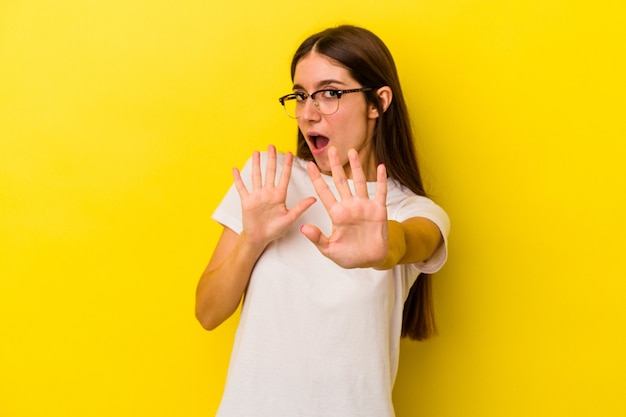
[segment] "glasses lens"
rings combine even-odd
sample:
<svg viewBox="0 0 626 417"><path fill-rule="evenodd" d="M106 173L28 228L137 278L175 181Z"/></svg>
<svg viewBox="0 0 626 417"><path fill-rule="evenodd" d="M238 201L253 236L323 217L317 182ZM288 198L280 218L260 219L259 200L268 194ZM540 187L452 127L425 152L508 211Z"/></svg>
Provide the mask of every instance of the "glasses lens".
<svg viewBox="0 0 626 417"><path fill-rule="evenodd" d="M296 113L296 109L298 102L297 98L294 96L288 96L283 99L283 106L285 111L289 117L293 118L297 118L298 116Z"/></svg>
<svg viewBox="0 0 626 417"><path fill-rule="evenodd" d="M333 114L338 110L339 102L339 97L336 93L336 91L330 90L325 91L321 91L316 94L315 98L319 112L325 115L329 115Z"/></svg>
<svg viewBox="0 0 626 417"><path fill-rule="evenodd" d="M299 99L295 94L286 96L281 99L285 111L290 118L298 118L309 98L313 98L314 106L319 113L326 115L334 114L339 109L339 101L340 95L337 90L321 90L314 93L314 96L304 96Z"/></svg>

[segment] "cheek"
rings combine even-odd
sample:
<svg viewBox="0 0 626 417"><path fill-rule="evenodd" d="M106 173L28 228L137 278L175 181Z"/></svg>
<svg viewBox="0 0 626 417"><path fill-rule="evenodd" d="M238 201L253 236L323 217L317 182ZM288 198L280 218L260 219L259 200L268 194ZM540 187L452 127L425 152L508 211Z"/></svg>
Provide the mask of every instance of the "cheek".
<svg viewBox="0 0 626 417"><path fill-rule="evenodd" d="M362 114L353 114L340 121L341 128L345 133L350 135L353 139L362 139L363 135L367 132L367 125L368 119Z"/></svg>

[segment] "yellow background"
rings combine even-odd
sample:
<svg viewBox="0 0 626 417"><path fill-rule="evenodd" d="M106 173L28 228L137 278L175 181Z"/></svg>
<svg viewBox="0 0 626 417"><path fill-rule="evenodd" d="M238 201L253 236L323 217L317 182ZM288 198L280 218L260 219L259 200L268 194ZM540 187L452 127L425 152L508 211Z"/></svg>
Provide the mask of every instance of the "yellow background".
<svg viewBox="0 0 626 417"><path fill-rule="evenodd" d="M626 416L626 271L624 253L626 246L625 11L620 1L472 0L261 2L252 1L2 0L0 12L0 417L211 416L217 410L237 317L211 333L203 331L193 317L195 285L221 230L209 217L231 181L230 167L241 166L251 152L273 142L282 150L295 150L295 123L284 116L276 98L290 91L289 60L298 43L315 30L340 23L362 24L382 36L394 54L420 139L419 147L430 193L449 213L453 224L448 265L436 277L435 286L440 336L424 344L402 342L401 367L394 395L398 417Z"/></svg>

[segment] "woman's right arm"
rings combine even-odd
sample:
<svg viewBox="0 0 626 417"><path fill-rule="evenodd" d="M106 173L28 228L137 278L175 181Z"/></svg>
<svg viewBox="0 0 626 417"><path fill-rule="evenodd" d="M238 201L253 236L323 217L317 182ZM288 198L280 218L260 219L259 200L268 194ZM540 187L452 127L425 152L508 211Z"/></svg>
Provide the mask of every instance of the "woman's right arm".
<svg viewBox="0 0 626 417"><path fill-rule="evenodd" d="M202 275L197 287L196 298L196 317L205 329L212 330L218 326L235 312L245 291L254 266L264 249L262 246L253 244L247 241L245 232L239 235L225 226L223 231L210 261Z"/></svg>
<svg viewBox="0 0 626 417"><path fill-rule="evenodd" d="M293 156L290 152L285 155L282 169L276 184L277 157L275 148L271 145L268 149L268 157L264 179L261 173L260 154L253 152L251 174L251 185L249 190L242 180L240 173L236 168L233 172L235 185L241 200L243 231L239 234L225 226L213 255L198 284L196 294L196 316L204 328L212 330L233 314L237 308L246 289L255 264L267 246L282 235L316 200L314 197L306 197L289 210L285 204L292 168Z"/></svg>

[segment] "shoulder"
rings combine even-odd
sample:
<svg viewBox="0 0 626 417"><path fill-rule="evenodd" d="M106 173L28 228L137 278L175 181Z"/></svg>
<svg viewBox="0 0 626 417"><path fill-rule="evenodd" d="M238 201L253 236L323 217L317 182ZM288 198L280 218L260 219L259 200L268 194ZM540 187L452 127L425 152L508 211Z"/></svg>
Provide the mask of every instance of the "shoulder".
<svg viewBox="0 0 626 417"><path fill-rule="evenodd" d="M424 196L418 195L402 184L395 179L389 177L388 181L387 202L388 206L399 207L397 208L415 206L427 206L435 203L429 198Z"/></svg>
<svg viewBox="0 0 626 417"><path fill-rule="evenodd" d="M294 155L293 160L293 170L302 171L306 173L306 166L309 162ZM287 152L276 151L276 157L277 173L279 173L283 166ZM260 159L260 166L263 171L265 171L267 164L269 155L267 151L259 151ZM251 155L246 161L244 165L243 169L251 169L253 158Z"/></svg>
<svg viewBox="0 0 626 417"><path fill-rule="evenodd" d="M298 167L306 171L306 166L309 161L302 159L294 154L293 159L293 167ZM276 150L277 166L282 167L284 163L287 152L283 152ZM268 151L260 151L260 161L263 168L266 164L268 159ZM250 157L246 163L251 163L253 157Z"/></svg>
<svg viewBox="0 0 626 417"><path fill-rule="evenodd" d="M388 186L388 190L387 201L389 218L401 222L413 217L424 217L434 222L440 229L444 235L447 235L450 225L449 217L444 209L429 197L418 195L402 185L395 180L390 179Z"/></svg>
<svg viewBox="0 0 626 417"><path fill-rule="evenodd" d="M309 161L304 160L294 155L293 158L290 180L290 184L308 182L308 175L306 167ZM285 163L287 152L282 152L276 151L276 172L275 177L277 182L281 174ZM260 167L263 178L265 178L267 164L268 162L268 151L264 151L260 153ZM244 169L248 170L248 177L250 174L252 162L252 158L249 158Z"/></svg>

